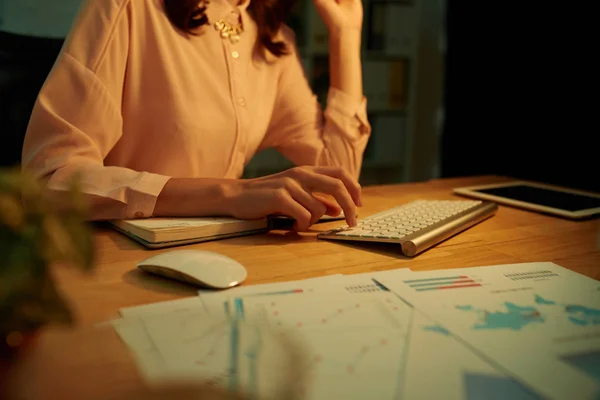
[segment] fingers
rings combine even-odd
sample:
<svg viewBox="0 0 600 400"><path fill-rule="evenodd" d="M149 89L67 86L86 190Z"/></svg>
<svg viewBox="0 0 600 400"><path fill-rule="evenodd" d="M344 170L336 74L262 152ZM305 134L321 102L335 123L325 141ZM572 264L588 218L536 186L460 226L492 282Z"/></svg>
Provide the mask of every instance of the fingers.
<svg viewBox="0 0 600 400"><path fill-rule="evenodd" d="M322 174L308 170L305 170L301 172L296 172L298 179L302 186L310 192L319 192L332 195L344 211L347 223L351 226L356 226L356 212L355 208L356 204L353 200L345 184L341 179L334 178L325 174Z"/></svg>
<svg viewBox="0 0 600 400"><path fill-rule="evenodd" d="M305 166L303 167L296 167L282 172L278 174L262 178L257 178L256 180L265 179L265 184L269 184L275 187L280 187L280 178L290 177L298 181L302 184L306 177L312 174L318 174L328 176L332 178L339 179L343 184L357 206L362 207L362 188L355 178L342 168L336 167L311 167Z"/></svg>
<svg viewBox="0 0 600 400"><path fill-rule="evenodd" d="M325 206L327 210L326 210L324 214L326 215L335 217L340 215L341 214L343 210L342 209L334 199L330 199L323 196L316 195L312 195L316 198Z"/></svg>
<svg viewBox="0 0 600 400"><path fill-rule="evenodd" d="M328 206L302 188L299 184L295 182L287 189L290 193L292 198L306 209L311 213L311 217L309 226L315 224L328 210Z"/></svg>
<svg viewBox="0 0 600 400"><path fill-rule="evenodd" d="M338 204L333 200L318 198L309 193L296 181L286 176L283 181L281 186L274 197L275 203L272 208L275 214L283 214L295 219L294 229L300 231L304 231L314 224L325 214L335 216L339 215L342 211Z"/></svg>
<svg viewBox="0 0 600 400"><path fill-rule="evenodd" d="M329 176L338 179L342 181L345 187L357 206L362 206L362 189L359 183L345 170L341 168L335 167L317 167L312 170L316 173Z"/></svg>
<svg viewBox="0 0 600 400"><path fill-rule="evenodd" d="M312 218L312 213L295 200L288 191L287 189L282 188L277 191L273 197L274 205L270 208L276 213L280 213L288 216L296 220L293 228L298 231L306 231L310 227Z"/></svg>

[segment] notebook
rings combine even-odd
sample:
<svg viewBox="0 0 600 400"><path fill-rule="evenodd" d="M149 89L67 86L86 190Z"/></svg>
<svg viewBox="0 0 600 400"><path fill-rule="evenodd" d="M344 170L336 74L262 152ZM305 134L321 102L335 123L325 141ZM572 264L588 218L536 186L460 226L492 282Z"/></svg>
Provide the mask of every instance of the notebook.
<svg viewBox="0 0 600 400"><path fill-rule="evenodd" d="M136 241L149 248L161 248L227 238L267 232L270 228L270 221L266 218L251 220L243 220L232 218L149 218L147 219L117 220L111 221L112 226Z"/></svg>
<svg viewBox="0 0 600 400"><path fill-rule="evenodd" d="M187 218L156 218L121 220L113 220L109 223L116 229L148 248L162 248L241 236L264 233L272 229L289 229L293 224L294 220L288 217L272 216L272 217L250 220L244 220L233 218L215 218L209 217ZM334 217L328 216L322 217L318 222L324 222L344 219L344 213Z"/></svg>

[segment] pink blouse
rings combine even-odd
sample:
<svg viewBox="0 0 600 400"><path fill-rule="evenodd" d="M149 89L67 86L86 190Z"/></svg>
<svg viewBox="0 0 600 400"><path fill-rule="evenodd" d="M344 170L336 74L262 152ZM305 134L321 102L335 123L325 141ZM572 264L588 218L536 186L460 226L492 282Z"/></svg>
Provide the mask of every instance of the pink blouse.
<svg viewBox="0 0 600 400"><path fill-rule="evenodd" d="M32 114L23 149L23 167L45 181L49 190L64 190L69 179L76 172L83 176L84 191L92 206L92 219L142 218L152 216L156 200L167 181L172 177L239 178L248 162L258 150L274 147L296 165L340 165L358 177L363 154L371 129L366 117L366 98L360 102L332 87L328 95L327 109L323 113L308 83L296 51L293 34L287 26L279 36L291 45L292 55L278 58L256 47L257 28L247 11L249 0L235 9L227 0L211 0L207 13L210 22L241 14L244 31L236 45L223 38L210 24L200 35L188 37L174 28L163 11L162 0L87 0L54 67L40 93Z"/></svg>

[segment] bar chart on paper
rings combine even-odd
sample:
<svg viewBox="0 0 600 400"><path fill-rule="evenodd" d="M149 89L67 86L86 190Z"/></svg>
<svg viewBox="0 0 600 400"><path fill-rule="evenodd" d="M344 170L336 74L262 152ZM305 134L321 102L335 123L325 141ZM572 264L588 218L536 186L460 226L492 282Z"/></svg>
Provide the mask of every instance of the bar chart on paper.
<svg viewBox="0 0 600 400"><path fill-rule="evenodd" d="M466 275L456 275L452 276L429 278L425 278L405 280L403 282L411 288L418 292L438 290L457 289L461 289L473 287L479 287L483 285L480 280L472 278Z"/></svg>

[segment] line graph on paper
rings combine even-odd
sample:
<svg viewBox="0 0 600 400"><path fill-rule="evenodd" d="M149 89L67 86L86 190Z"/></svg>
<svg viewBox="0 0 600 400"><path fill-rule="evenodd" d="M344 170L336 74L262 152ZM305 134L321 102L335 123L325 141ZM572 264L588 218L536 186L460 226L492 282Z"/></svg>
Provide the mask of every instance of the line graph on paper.
<svg viewBox="0 0 600 400"><path fill-rule="evenodd" d="M310 384L303 389L311 392L310 398L365 398L372 394L373 382L377 381L377 392L385 392L384 399L395 395L404 365L404 350L407 346L409 326L413 309L389 291L376 293L347 294L315 293L309 296L243 297L236 305L253 322L260 321L262 327L273 326L280 337L290 336L284 341L292 343L299 338L302 349L302 362L296 365L304 376L310 376ZM248 350L240 353L248 366L249 376L248 382L264 381L264 375L253 361L264 362L265 353L257 341Z"/></svg>
<svg viewBox="0 0 600 400"><path fill-rule="evenodd" d="M301 330L327 329L332 330L345 329L356 329L366 326L383 329L399 329L406 314L406 305L391 297L375 297L366 294L360 295L349 295L341 298L316 295L308 297L298 296L279 297L271 299L263 299L256 303L251 299L244 299L244 308L249 309L261 308L263 317L276 327L291 328Z"/></svg>
<svg viewBox="0 0 600 400"><path fill-rule="evenodd" d="M162 320L158 320L146 325L147 332L164 361L166 367L171 370L178 371L185 374L190 374L198 373L210 376L226 372L229 366L229 355L231 332L231 325L225 320L209 321L205 318L199 318L196 314L183 312L170 315Z"/></svg>
<svg viewBox="0 0 600 400"><path fill-rule="evenodd" d="M328 332L310 332L305 337L313 350L305 369L315 373L352 375L356 374L375 373L397 367L402 359L406 338L402 331L394 330L387 330L383 332L372 333L368 331L346 333L342 336Z"/></svg>
<svg viewBox="0 0 600 400"><path fill-rule="evenodd" d="M269 312L272 317L272 320L276 321L276 325L280 326L285 324L286 320L293 323L290 325L299 328L308 328L318 326L328 326L335 325L340 320L351 319L355 319L361 305L360 301L344 307L337 308L332 311L328 309L325 313L314 310L315 315L306 316L303 318L296 313L283 309L282 311L276 302L271 302L269 305L271 309Z"/></svg>
<svg viewBox="0 0 600 400"><path fill-rule="evenodd" d="M181 342L191 347L198 347L197 355L195 365L199 367L203 367L212 361L215 357L224 355L219 354L219 348L223 348L224 342L230 339L231 328L229 324L219 324L209 328L207 331L202 334L195 337L185 339ZM208 347L204 346L209 343Z"/></svg>
<svg viewBox="0 0 600 400"><path fill-rule="evenodd" d="M408 313L408 324L399 329L372 329L369 325L359 329L348 330L342 333L338 331L320 330L303 331L302 336L306 344L306 353L308 358L302 369L308 378L309 386L301 387L299 395L314 398L396 398L401 392L410 340L409 331L413 313L411 309Z"/></svg>

